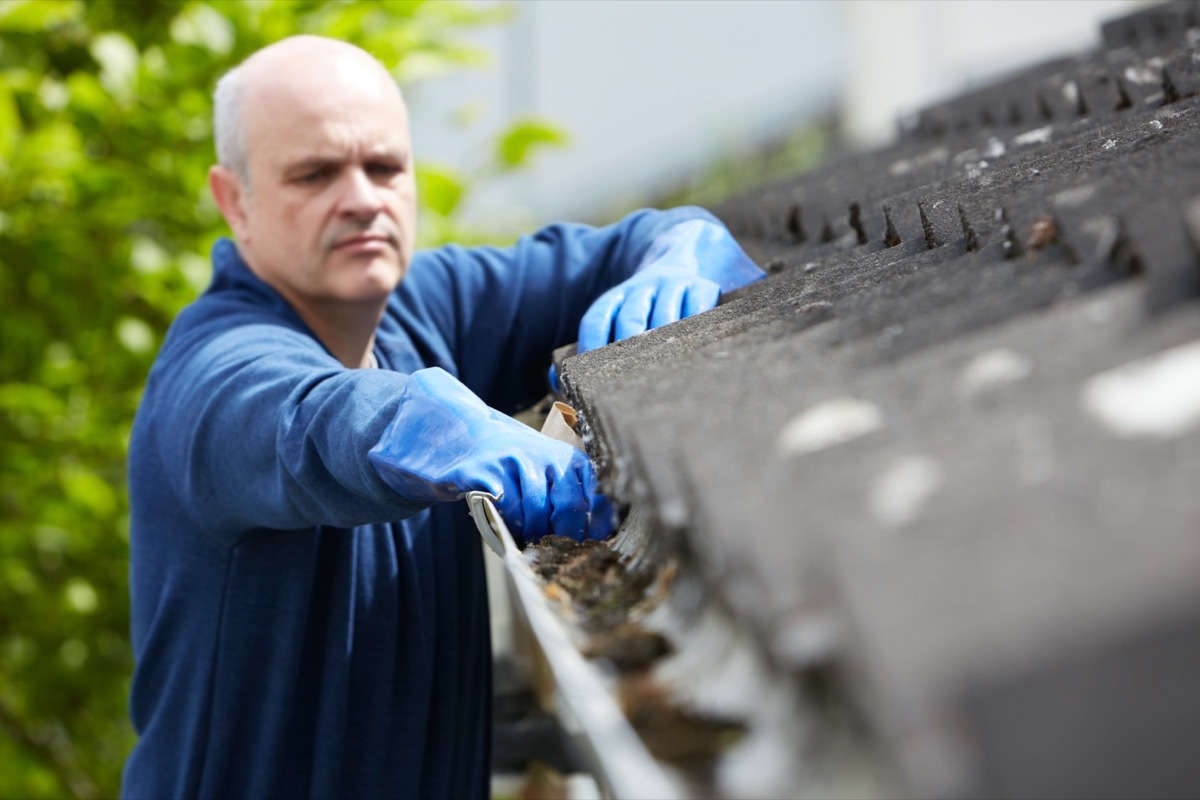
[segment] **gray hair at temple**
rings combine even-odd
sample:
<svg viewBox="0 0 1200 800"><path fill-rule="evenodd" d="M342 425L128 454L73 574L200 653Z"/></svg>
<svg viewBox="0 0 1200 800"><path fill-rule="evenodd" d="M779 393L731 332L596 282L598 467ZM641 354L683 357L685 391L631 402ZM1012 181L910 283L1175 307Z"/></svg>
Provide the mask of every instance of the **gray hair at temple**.
<svg viewBox="0 0 1200 800"><path fill-rule="evenodd" d="M378 59L359 47L339 40L308 35L298 35L275 43L251 55L240 64L229 71L218 80L213 97L213 129L218 164L234 172L245 188L249 189L250 168L246 149L242 116L243 110L242 105L246 87L246 66L265 50L273 50L293 44L296 40L323 41L323 45L335 57L340 49L342 55L353 53L355 57L360 55L374 62L386 73L391 74ZM399 85L394 83L397 92L401 93Z"/></svg>
<svg viewBox="0 0 1200 800"><path fill-rule="evenodd" d="M228 72L219 79L214 93L213 112L213 130L218 164L236 173L242 185L249 189L249 169L241 121L241 104L243 92L242 67L239 65Z"/></svg>

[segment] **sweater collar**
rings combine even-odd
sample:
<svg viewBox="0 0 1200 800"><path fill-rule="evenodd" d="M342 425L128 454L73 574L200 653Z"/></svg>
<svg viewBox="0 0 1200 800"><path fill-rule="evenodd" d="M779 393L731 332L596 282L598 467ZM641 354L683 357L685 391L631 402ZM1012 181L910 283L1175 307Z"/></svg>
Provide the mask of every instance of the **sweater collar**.
<svg viewBox="0 0 1200 800"><path fill-rule="evenodd" d="M311 331L287 301L276 289L253 273L242 257L235 242L227 237L219 237L213 245L211 254L213 266L213 274L208 293L227 292L244 292L253 296L265 305L277 311L311 335Z"/></svg>

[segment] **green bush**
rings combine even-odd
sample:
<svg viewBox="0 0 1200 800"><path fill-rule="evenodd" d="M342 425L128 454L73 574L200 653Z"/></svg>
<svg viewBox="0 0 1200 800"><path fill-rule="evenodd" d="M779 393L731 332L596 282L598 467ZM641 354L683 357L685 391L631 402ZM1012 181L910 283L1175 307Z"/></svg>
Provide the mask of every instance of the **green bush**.
<svg viewBox="0 0 1200 800"><path fill-rule="evenodd" d="M180 3L163 0L0 0L0 443L0 797L109 797L118 794L121 765L134 739L125 713L132 662L128 640L126 447L143 380L170 321L208 283L210 245L226 229L204 186L211 159L211 92L218 76L260 46L298 32L318 33L353 40L379 57L403 83L482 63L487 55L462 43L464 30L505 19L510 10L448 2L314 2L303 0L236 0ZM454 218L470 181L445 166L425 169L424 243L466 235ZM553 127L526 120L498 134L493 172L519 168L536 147L562 140Z"/></svg>

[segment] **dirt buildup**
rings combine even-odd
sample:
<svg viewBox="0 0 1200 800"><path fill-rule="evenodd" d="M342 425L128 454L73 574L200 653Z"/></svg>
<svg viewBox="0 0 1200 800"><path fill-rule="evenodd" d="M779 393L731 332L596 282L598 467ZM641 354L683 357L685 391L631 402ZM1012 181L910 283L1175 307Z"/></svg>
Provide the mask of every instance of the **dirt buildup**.
<svg viewBox="0 0 1200 800"><path fill-rule="evenodd" d="M565 591L585 630L594 633L614 630L625 621L631 608L643 598L654 577L652 571L630 571L619 554L606 543L592 540L578 542L566 537L548 536L529 548L537 555L532 567L550 588L559 587Z"/></svg>
<svg viewBox="0 0 1200 800"><path fill-rule="evenodd" d="M742 723L681 708L652 677L651 667L674 650L664 635L646 629L628 618L634 606L656 603L675 575L675 561L660 569L629 570L626 561L608 543L593 541L577 542L568 538L551 536L528 549L534 553L533 568L545 583L545 592L549 598L569 606L589 641L582 653L589 659L607 659L623 674L618 683L618 703L649 752L656 758L673 764L704 784L711 783L717 758L741 738L746 729Z"/></svg>
<svg viewBox="0 0 1200 800"><path fill-rule="evenodd" d="M621 683L619 701L622 709L650 752L656 757L690 771L697 777L708 781L717 757L741 740L745 732L744 723L683 709L668 697L660 686L647 676L637 678L629 678Z"/></svg>
<svg viewBox="0 0 1200 800"><path fill-rule="evenodd" d="M622 672L631 672L644 669L659 659L671 653L673 648L662 634L645 630L636 625L624 623L611 632L595 636L590 646L583 655L588 658L601 658L609 660Z"/></svg>
<svg viewBox="0 0 1200 800"><path fill-rule="evenodd" d="M1026 244L1028 249L1035 252L1047 248L1058 240L1058 227L1054 219L1048 216L1043 216L1034 221Z"/></svg>

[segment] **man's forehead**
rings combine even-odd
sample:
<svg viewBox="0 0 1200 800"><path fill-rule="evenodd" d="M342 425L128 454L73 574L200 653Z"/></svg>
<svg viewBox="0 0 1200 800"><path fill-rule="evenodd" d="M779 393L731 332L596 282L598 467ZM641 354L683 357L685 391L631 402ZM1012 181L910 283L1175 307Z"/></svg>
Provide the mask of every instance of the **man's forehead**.
<svg viewBox="0 0 1200 800"><path fill-rule="evenodd" d="M335 50L334 57L323 59L298 59L296 54L289 54L286 64L254 64L245 77L244 101L247 112L257 116L259 124L271 127L313 124L340 117L370 120L378 118L387 119L392 125L397 120L406 118L406 108L398 87L384 68L364 53L351 49L347 51Z"/></svg>
<svg viewBox="0 0 1200 800"><path fill-rule="evenodd" d="M301 157L322 153L332 157L345 154L350 150L379 153L408 150L409 144L407 114L398 94L391 97L367 94L352 89L343 94L326 85L325 91L304 93L285 92L267 95L246 110L247 149L284 154L302 153Z"/></svg>
<svg viewBox="0 0 1200 800"><path fill-rule="evenodd" d="M281 147L273 148L283 162L317 161L338 162L362 158L385 157L405 158L410 150L408 139L392 136L385 139L364 140L348 136L329 139L314 138L288 142Z"/></svg>
<svg viewBox="0 0 1200 800"><path fill-rule="evenodd" d="M376 81L371 84L341 79L335 75L320 75L308 80L299 79L295 76L277 81L265 81L252 93L248 93L245 100L247 111L261 110L261 122L290 125L299 120L312 124L341 119L369 122L377 120L390 124L407 119L407 110L399 91L394 85Z"/></svg>
<svg viewBox="0 0 1200 800"><path fill-rule="evenodd" d="M278 137L260 139L252 149L265 156L270 161L287 168L293 165L312 162L339 163L356 160L376 158L406 159L412 147L403 126L375 126L329 122L289 131Z"/></svg>

